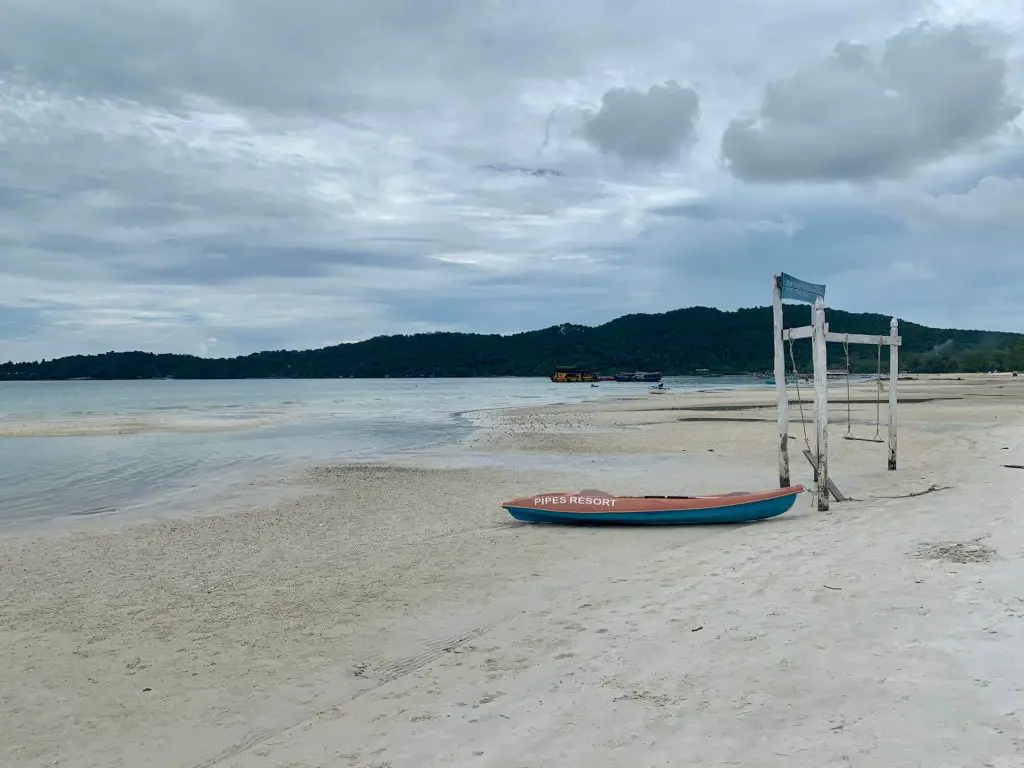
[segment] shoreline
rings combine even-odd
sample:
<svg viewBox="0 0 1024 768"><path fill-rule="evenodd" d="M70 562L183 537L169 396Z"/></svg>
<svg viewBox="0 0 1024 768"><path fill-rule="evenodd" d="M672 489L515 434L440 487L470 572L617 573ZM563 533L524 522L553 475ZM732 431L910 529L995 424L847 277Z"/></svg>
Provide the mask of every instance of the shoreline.
<svg viewBox="0 0 1024 768"><path fill-rule="evenodd" d="M85 513L43 514L22 520L0 522L0 537L27 535L46 530L59 535L64 525L69 530L87 528L94 522L119 526L175 517L174 503L194 496L179 513L188 518L202 513L205 508L226 506L232 509L248 501L244 488L268 481L290 486L307 471L324 463L361 465L366 463L404 465L429 462L440 466L478 450L491 451L504 416L515 421L519 416L561 409L569 412L620 405L634 411L694 411L685 421L723 424L729 419L717 411L775 410L774 387L737 386L728 388L673 390L656 399L637 393L622 396L532 404L517 404L449 411L453 429L462 432L441 440L433 439L399 448L357 450L335 460L315 459L254 459L241 466L226 466L219 471L229 473L233 479L227 483L190 482L128 499L111 509ZM926 378L907 380L901 388L902 405L947 400L959 396L937 391L927 398L907 394L907 387L915 383L972 384L993 384L1001 389L1011 378L1010 374L933 374ZM830 433L842 428L843 415L835 409L845 406L845 396L839 397L839 389L830 387ZM857 399L857 392L875 392L872 379L851 384L852 404L860 406L873 404L875 400ZM796 387L789 386L791 430L801 425L795 399ZM731 419L732 423L775 422L774 414L763 418L746 416ZM642 425L632 424L602 427L599 432L630 430ZM532 428L545 432L558 431L557 425L540 425L534 420ZM724 396L735 402L717 407L713 399ZM801 390L805 411L811 394ZM853 421L862 424L871 420L860 415ZM946 427L962 426L955 422L945 422ZM498 446L499 454L508 446ZM882 410L888 406L882 397ZM146 514L157 507L158 513Z"/></svg>
<svg viewBox="0 0 1024 768"><path fill-rule="evenodd" d="M573 411L620 406L634 412L675 410L695 412L686 419L692 423L723 424L728 419L715 411L767 410L774 413L764 418L741 417L731 420L735 423L775 422L775 387L749 385L715 389L675 389L655 399L639 392L630 395L538 404L516 404L447 412L453 427L464 434L394 449L364 449L335 460L313 459L261 459L221 469L232 477L228 483L191 482L127 499L108 511L54 515L44 514L23 520L11 520L0 523L0 538L41 533L60 535L64 530L115 529L149 521L200 516L212 508L235 510L253 501L248 489L268 484L292 488L311 469L326 464L359 466L364 464L449 466L475 451L492 451L504 416L515 422L520 416L559 410ZM906 395L911 382L997 384L1011 380L1010 374L934 374L925 379L910 380L901 387L901 404L919 402L921 398ZM840 397L840 388L830 386L830 431L835 439L837 430L846 426L836 408L845 406L845 396ZM796 387L788 386L791 401L790 418L791 432L801 426L795 398ZM643 424L605 425L596 431L602 434L632 430ZM873 379L850 384L854 399L859 391L874 393ZM540 425L534 418L531 428L543 433L559 432L558 424ZM733 401L721 408L713 403L722 396ZM937 393L926 402L950 398L949 394ZM812 394L801 389L805 410ZM499 444L496 451L508 458L507 445ZM853 399L853 405L870 405L875 401ZM791 452L791 464L799 460L799 451ZM512 453L523 453L523 446L514 446ZM539 447L549 451L551 440ZM888 406L882 397L883 411Z"/></svg>
<svg viewBox="0 0 1024 768"><path fill-rule="evenodd" d="M1013 622L1023 583L1015 563L1024 553L1024 522L1016 512L1020 471L1001 466L1024 462L1024 385L980 378L964 383L907 382L901 415L900 470L886 472L884 446L842 440L846 422L831 424L832 477L855 500L818 514L808 492L784 516L754 525L611 529L526 525L510 520L498 503L535 490L586 487L653 493L771 487L776 483L774 415L753 408L774 396L773 388L489 410L468 442L391 461L319 463L284 481L267 477L248 487L244 500L182 516L49 534L0 537L0 640L11 650L0 683L11 705L0 713L0 730L17 735L0 745L0 763L25 768L72 765L87 768L256 768L264 765L439 768L465 764L509 768L560 763L630 768L687 757L688 762L819 768L850 756L855 764L1009 765L1024 724L1007 713L1024 708L1024 675L1016 661L1024 629ZM873 430L874 402L854 405L855 427ZM794 483L808 480L811 468L791 450ZM942 731L944 738L922 741L915 735ZM749 414L765 420L729 421Z"/></svg>
<svg viewBox="0 0 1024 768"><path fill-rule="evenodd" d="M245 499L245 487L255 480L273 479L288 485L306 470L324 462L326 458L292 458L276 456L233 461L193 479L182 476L167 479L167 485L154 491L127 494L119 499L106 499L94 509L57 513L44 512L25 517L0 519L0 537L46 531L58 534L64 525L70 530L88 529L93 524L108 528L175 516L175 504L183 505L180 515L187 516L198 514L205 508L237 504ZM22 420L0 420L0 442L22 438L104 438L191 435L206 433L233 433L243 436L247 431L300 424L313 418L303 411L294 414L278 413L247 419L223 419L196 417L193 408L182 407L191 414L191 423L158 423L135 414L82 414L80 418L47 419L41 422L29 423ZM626 402L644 399L647 390L644 386L641 391L625 392L620 395L534 403L516 403L485 408L448 410L443 416L451 422L452 435L442 439L431 436L413 444L399 447L351 449L335 461L356 463L377 462L406 462L420 454L435 454L449 449L457 454L464 444L472 444L491 412L513 412L518 408L561 407L575 403ZM700 390L686 389L678 392L692 392Z"/></svg>

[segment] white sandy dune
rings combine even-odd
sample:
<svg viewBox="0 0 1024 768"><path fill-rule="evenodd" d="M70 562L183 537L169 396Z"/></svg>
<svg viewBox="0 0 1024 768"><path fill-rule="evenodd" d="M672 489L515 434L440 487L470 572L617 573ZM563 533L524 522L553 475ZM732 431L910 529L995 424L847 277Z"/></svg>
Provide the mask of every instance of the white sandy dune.
<svg viewBox="0 0 1024 768"><path fill-rule="evenodd" d="M0 641L8 651L0 671L0 766L370 768L616 766L854 766L951 768L1024 766L1024 570L1024 503L1020 499L1024 460L1024 382L1003 377L906 382L898 472L885 472L885 445L841 440L846 425L833 424L833 477L855 499L819 514L808 493L783 517L748 526L586 529L516 524L497 505L501 500L534 491L598 486L619 493L707 492L774 485L774 427L770 393L713 393L488 414L476 438L455 450L414 457L400 465L323 467L295 479L288 488L257 486L247 507L176 520L127 525L117 530L0 539ZM873 390L858 387L854 429L872 436ZM811 484L800 423L792 424L794 480Z"/></svg>

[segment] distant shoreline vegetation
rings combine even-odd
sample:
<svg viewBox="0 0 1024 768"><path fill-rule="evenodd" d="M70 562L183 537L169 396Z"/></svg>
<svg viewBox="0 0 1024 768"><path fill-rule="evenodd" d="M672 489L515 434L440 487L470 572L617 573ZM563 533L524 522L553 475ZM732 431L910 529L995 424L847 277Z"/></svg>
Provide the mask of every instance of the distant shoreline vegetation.
<svg viewBox="0 0 1024 768"><path fill-rule="evenodd" d="M0 364L0 381L78 380L302 378L375 378L549 376L557 366L573 366L600 373L654 369L668 375L740 374L771 371L773 360L771 309L763 307L726 311L703 307L693 307L657 314L631 314L598 326L566 324L508 335L443 332L385 336L313 350L260 352L232 358L208 358L179 354L161 354L135 351L73 356L43 361ZM974 372L1024 370L1024 334L933 328L902 321L899 328L904 341L900 357L901 371L921 373ZM830 310L829 323L833 331L876 335L889 333L889 316ZM852 372L873 374L877 369L877 349L859 344L850 348ZM785 306L786 326L807 325L807 307ZM810 371L810 344L800 340L793 347L798 367L803 372ZM841 345L830 345L830 368L845 368L845 357ZM888 353L882 355L882 371L886 371Z"/></svg>

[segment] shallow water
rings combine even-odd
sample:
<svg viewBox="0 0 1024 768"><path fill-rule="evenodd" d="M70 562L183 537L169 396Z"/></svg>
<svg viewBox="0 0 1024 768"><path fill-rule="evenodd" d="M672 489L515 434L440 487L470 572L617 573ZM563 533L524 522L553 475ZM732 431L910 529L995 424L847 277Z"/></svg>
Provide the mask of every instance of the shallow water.
<svg viewBox="0 0 1024 768"><path fill-rule="evenodd" d="M75 382L0 383L0 482L0 526L113 512L162 496L322 460L392 456L415 449L448 444L468 434L471 426L458 414L480 409L627 397L646 393L647 384L603 382L600 386L554 384L543 378L298 380ZM676 390L764 385L748 377L666 378L666 385Z"/></svg>

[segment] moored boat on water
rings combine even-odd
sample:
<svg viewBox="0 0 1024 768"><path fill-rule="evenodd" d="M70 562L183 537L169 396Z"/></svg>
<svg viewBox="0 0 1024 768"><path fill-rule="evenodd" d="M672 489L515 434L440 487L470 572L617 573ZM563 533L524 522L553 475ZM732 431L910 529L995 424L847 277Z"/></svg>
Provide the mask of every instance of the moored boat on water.
<svg viewBox="0 0 1024 768"><path fill-rule="evenodd" d="M756 492L735 492L705 496L615 496L602 490L584 489L577 493L553 492L510 500L501 505L513 518L526 522L593 524L677 525L751 522L781 515L792 507L798 494L804 491L802 484L788 487Z"/></svg>
<svg viewBox="0 0 1024 768"><path fill-rule="evenodd" d="M614 375L614 380L618 382L634 382L653 383L662 380L662 372L654 372L636 371L634 372L621 372Z"/></svg>
<svg viewBox="0 0 1024 768"><path fill-rule="evenodd" d="M599 376L593 372L578 368L569 366L557 366L555 372L549 377L550 381L557 383L571 383L594 382L599 381Z"/></svg>

